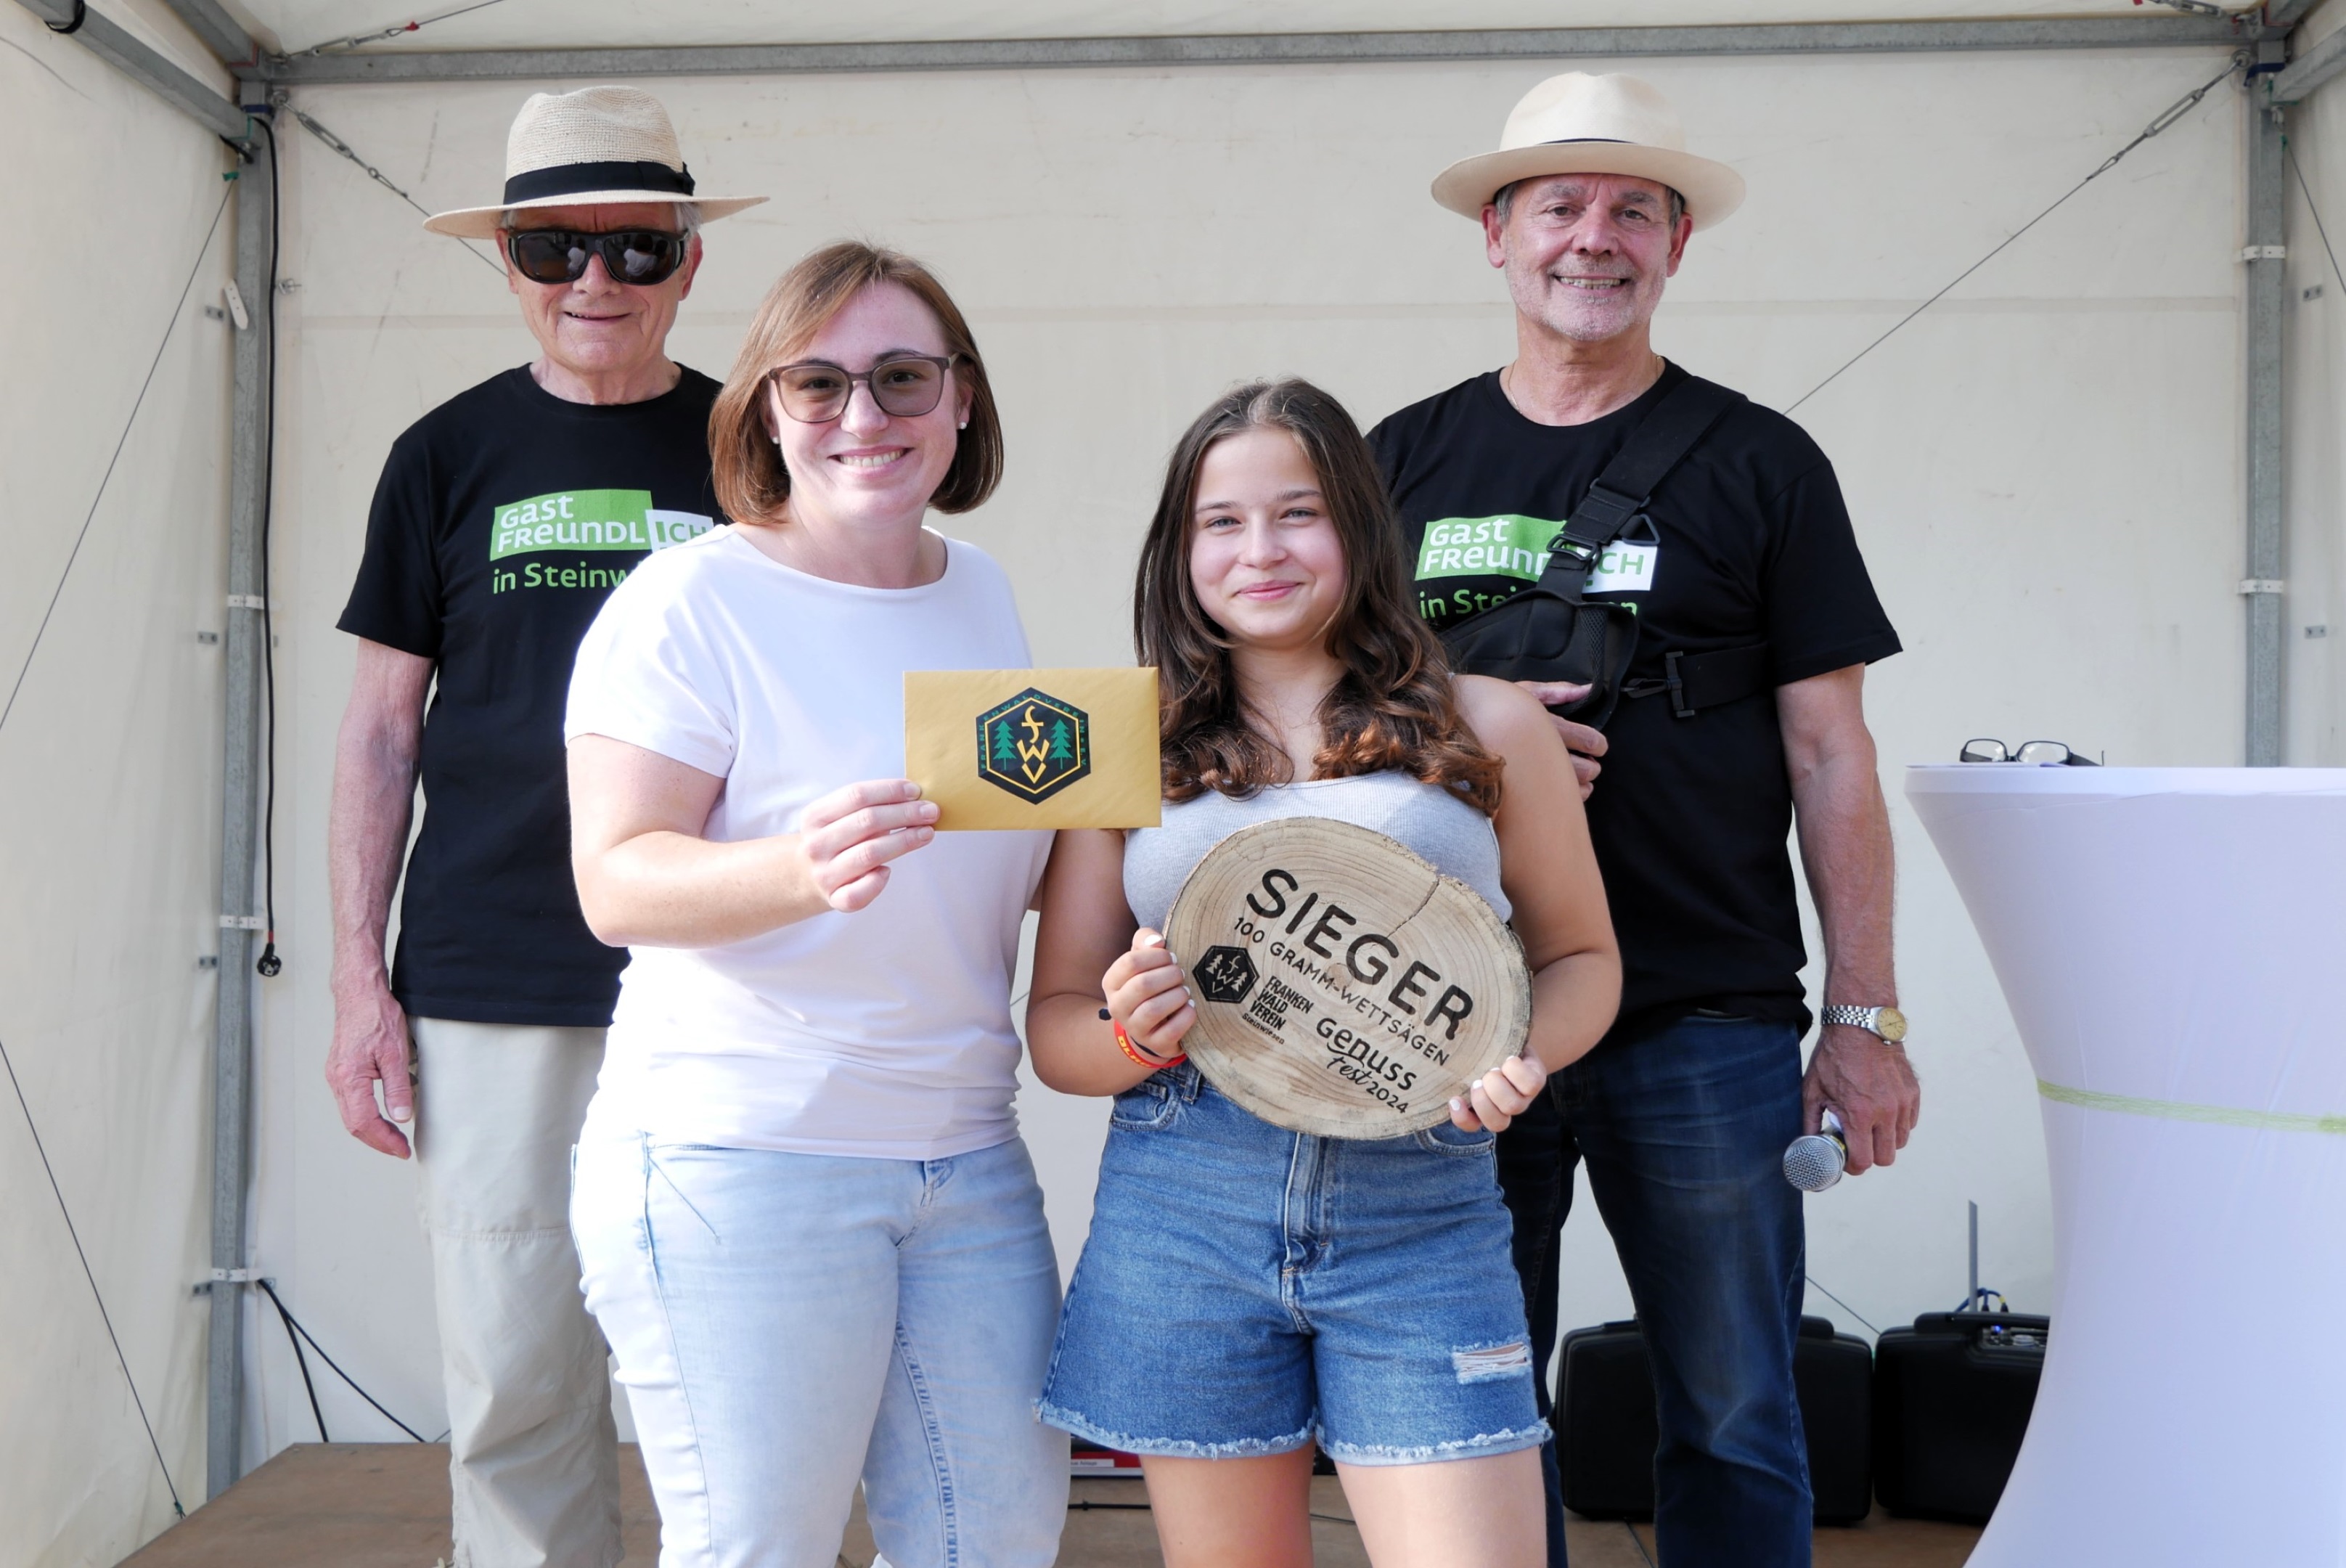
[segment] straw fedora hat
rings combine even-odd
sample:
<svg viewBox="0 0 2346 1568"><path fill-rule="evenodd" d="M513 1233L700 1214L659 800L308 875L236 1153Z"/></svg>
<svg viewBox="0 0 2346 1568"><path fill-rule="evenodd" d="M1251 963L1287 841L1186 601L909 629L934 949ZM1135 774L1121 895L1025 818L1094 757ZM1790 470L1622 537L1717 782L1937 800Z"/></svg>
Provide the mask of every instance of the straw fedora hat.
<svg viewBox="0 0 2346 1568"><path fill-rule="evenodd" d="M536 93L525 103L509 133L504 199L496 205L452 210L429 217L423 227L434 232L463 238L495 239L504 213L540 207L690 201L704 223L764 202L765 197L715 199L697 195L695 181L685 164L668 113L658 98L635 87L599 85L563 94Z"/></svg>
<svg viewBox="0 0 2346 1568"><path fill-rule="evenodd" d="M1508 117L1498 151L1460 160L1433 181L1431 193L1442 206L1475 219L1501 188L1524 178L1568 173L1605 173L1656 179L1680 193L1698 229L1730 216L1745 199L1745 181L1730 166L1687 153L1682 123L1668 101L1648 83L1628 75L1566 73L1544 80L1520 99Z"/></svg>

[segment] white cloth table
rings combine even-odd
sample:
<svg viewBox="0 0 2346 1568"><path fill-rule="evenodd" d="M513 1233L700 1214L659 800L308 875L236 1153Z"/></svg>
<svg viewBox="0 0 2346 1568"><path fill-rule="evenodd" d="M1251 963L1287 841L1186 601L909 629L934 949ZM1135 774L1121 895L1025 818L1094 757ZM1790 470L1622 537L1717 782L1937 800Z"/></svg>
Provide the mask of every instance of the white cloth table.
<svg viewBox="0 0 2346 1568"><path fill-rule="evenodd" d="M2346 769L2104 769L1954 765L1911 769L1906 791L1956 883L1990 956L2039 1082L2053 1193L2055 1256L2050 1354L2025 1447L1971 1567L2346 1565Z"/></svg>

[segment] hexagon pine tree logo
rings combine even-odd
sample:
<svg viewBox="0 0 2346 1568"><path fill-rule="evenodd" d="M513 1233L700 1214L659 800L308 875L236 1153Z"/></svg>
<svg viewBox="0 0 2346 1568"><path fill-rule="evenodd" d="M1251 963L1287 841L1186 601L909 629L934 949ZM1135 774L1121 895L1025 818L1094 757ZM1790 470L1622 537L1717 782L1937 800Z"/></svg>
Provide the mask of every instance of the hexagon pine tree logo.
<svg viewBox="0 0 2346 1568"><path fill-rule="evenodd" d="M1208 949L1192 972L1208 1000L1219 1003L1235 1003L1243 1002L1260 977L1249 952L1237 946L1218 945Z"/></svg>
<svg viewBox="0 0 2346 1568"><path fill-rule="evenodd" d="M1039 803L1088 775L1091 769L1087 715L1081 708L1031 687L979 717L976 727L979 777L1029 803Z"/></svg>

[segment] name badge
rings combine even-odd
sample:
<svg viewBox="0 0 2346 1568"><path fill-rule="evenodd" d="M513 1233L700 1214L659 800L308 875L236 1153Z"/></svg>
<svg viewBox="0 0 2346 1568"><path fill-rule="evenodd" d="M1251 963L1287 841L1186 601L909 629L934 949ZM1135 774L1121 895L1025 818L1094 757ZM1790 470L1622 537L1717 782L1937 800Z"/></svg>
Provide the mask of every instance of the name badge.
<svg viewBox="0 0 2346 1568"><path fill-rule="evenodd" d="M1617 540L1601 553L1585 585L1586 593L1646 592L1652 589L1658 555L1658 544L1652 542L1639 543Z"/></svg>

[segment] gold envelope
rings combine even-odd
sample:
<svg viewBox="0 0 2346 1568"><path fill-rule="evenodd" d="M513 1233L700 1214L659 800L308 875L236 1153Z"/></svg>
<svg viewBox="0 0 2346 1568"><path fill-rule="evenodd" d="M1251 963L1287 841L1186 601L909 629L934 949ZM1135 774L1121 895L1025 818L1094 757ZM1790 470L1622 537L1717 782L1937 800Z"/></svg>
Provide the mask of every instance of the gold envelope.
<svg viewBox="0 0 2346 1568"><path fill-rule="evenodd" d="M1155 667L908 671L904 677L905 771L941 809L940 830L1155 827L1160 820L1158 686Z"/></svg>

